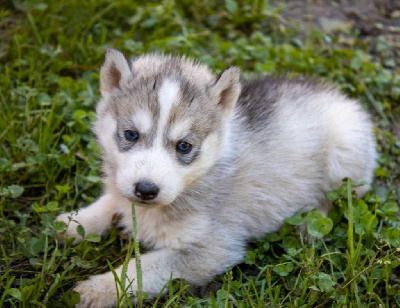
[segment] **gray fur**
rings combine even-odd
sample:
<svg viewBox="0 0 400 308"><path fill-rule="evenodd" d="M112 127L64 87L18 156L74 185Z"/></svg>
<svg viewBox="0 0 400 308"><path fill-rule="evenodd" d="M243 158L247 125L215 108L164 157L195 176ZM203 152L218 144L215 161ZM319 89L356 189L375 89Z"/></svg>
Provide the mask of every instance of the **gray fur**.
<svg viewBox="0 0 400 308"><path fill-rule="evenodd" d="M326 198L326 192L339 187L344 177L371 182L376 160L376 153L370 118L356 101L348 99L329 86L306 81L289 81L281 79L266 78L239 83L239 68L229 68L216 78L206 67L191 60L150 54L139 57L128 65L119 51L108 52L101 72L102 98L97 107L97 120L93 128L103 149L105 194L95 203L73 215L74 219L84 226L86 233L95 232L105 234L114 214L122 215L120 223L126 232L132 232L131 202L135 203L139 237L143 245L155 251L142 255L143 286L146 293L155 298L170 278L183 278L187 283L197 285L205 284L243 258L247 241L279 229L284 219L297 213L317 208L326 213L331 204ZM116 291L112 273L104 273L79 283L75 290L80 293L83 307L92 302L98 307L108 307L116 304ZM157 185L160 189L158 196L151 200L141 200L132 193L135 183L144 179ZM141 136L135 144L124 141L123 131L127 129L138 130ZM192 151L187 154L178 153L175 146L181 141L192 143ZM131 281L136 278L135 261L129 263L128 276ZM81 240L76 232L76 223L71 223L66 233ZM369 189L369 185L355 189L360 196ZM58 219L65 222L70 214L61 214ZM129 290L135 294L137 287L135 281Z"/></svg>

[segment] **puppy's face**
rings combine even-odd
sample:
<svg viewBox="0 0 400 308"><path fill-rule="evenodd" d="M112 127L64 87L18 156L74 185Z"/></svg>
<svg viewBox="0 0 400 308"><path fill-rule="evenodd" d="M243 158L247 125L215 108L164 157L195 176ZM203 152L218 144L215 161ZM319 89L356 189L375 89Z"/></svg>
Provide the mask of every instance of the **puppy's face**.
<svg viewBox="0 0 400 308"><path fill-rule="evenodd" d="M219 158L226 142L226 127L231 112L240 92L239 71L234 68L227 70L217 79L203 67L181 59L157 56L145 56L135 61L132 68L120 52L112 50L107 53L101 72L102 98L97 108L98 116L95 126L95 132L102 147L106 163L112 171L112 176L120 193L136 204L150 207L170 204L186 189L206 174ZM149 70L139 73L149 64ZM201 77L196 80L196 73ZM153 57L153 61L148 60Z"/></svg>

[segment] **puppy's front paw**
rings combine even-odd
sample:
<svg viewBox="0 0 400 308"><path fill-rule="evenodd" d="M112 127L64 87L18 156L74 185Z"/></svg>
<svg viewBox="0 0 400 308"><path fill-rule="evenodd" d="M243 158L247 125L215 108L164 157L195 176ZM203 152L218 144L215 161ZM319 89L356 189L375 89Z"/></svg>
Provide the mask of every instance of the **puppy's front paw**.
<svg viewBox="0 0 400 308"><path fill-rule="evenodd" d="M74 290L80 294L80 303L76 306L81 308L86 307L96 308L109 307L114 307L117 303L117 297L116 286L113 277L111 273L108 273L100 275L91 277L87 280L78 283Z"/></svg>

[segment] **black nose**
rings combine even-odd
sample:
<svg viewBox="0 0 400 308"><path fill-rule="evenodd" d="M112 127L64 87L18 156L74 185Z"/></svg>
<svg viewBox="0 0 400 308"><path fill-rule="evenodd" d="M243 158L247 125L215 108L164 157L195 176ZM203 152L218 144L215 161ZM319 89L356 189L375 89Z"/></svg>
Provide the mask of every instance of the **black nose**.
<svg viewBox="0 0 400 308"><path fill-rule="evenodd" d="M159 191L159 187L156 184L147 182L139 182L135 184L135 189L134 191L135 195L143 200L150 200L154 199L157 195Z"/></svg>

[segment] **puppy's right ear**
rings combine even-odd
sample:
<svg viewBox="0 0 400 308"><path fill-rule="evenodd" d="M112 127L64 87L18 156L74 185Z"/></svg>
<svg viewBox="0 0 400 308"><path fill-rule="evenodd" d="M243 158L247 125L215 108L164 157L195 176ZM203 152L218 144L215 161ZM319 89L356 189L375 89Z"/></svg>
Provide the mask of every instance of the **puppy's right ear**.
<svg viewBox="0 0 400 308"><path fill-rule="evenodd" d="M239 97L241 91L240 76L240 69L237 67L230 67L222 72L214 82L211 86L210 91L212 98L216 100L218 107L219 105L226 115L229 115L234 108Z"/></svg>
<svg viewBox="0 0 400 308"><path fill-rule="evenodd" d="M107 96L116 88L120 88L123 83L133 76L133 73L128 61L124 55L119 51L115 49L107 49L104 61L100 71L100 76L101 92L103 96Z"/></svg>

